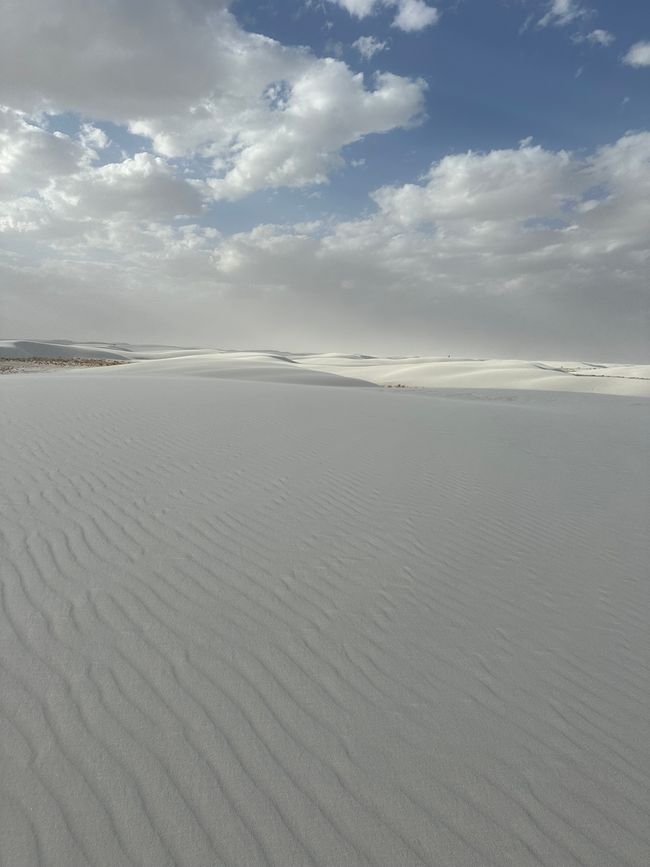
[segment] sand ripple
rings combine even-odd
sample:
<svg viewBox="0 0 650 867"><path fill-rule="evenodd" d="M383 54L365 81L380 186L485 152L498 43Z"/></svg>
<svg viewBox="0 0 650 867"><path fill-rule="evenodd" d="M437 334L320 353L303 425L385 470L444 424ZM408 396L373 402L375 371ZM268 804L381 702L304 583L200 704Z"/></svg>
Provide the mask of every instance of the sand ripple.
<svg viewBox="0 0 650 867"><path fill-rule="evenodd" d="M468 400L363 388L317 388L214 379L125 376L120 368L93 373L3 378L0 393L0 561L2 572L0 607L0 862L4 865L152 865L445 865L570 865L646 867L650 860L650 663L648 553L647 402L625 398L545 394Z"/></svg>

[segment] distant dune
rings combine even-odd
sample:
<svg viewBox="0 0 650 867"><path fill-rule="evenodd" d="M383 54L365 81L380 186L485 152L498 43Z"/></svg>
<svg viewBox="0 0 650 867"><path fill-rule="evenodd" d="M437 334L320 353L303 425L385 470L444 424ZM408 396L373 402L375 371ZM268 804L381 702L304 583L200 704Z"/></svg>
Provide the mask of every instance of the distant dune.
<svg viewBox="0 0 650 867"><path fill-rule="evenodd" d="M9 867L281 865L493 867L646 867L650 861L650 602L648 520L650 512L648 367L546 362L374 358L36 341L4 341L0 356L128 359L133 364L0 377L0 816L0 863Z"/></svg>
<svg viewBox="0 0 650 867"><path fill-rule="evenodd" d="M559 391L625 395L650 396L650 364L620 364L568 361L533 361L490 359L461 359L446 357L378 357L332 353L309 355L270 350L242 351L110 343L77 343L70 341L0 341L0 358L20 358L38 356L46 358L90 358L158 362L137 368L137 373L216 376L254 380L320 384L340 384L331 376L343 377L351 384L399 385L407 387L458 389L513 389Z"/></svg>

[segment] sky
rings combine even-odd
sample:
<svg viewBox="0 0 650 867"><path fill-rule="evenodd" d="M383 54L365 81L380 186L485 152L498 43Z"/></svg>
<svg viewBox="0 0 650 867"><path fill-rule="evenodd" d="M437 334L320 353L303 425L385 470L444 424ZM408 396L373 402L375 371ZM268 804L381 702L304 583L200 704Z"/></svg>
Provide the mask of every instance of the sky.
<svg viewBox="0 0 650 867"><path fill-rule="evenodd" d="M0 0L0 337L147 342L227 348L619 361L650 361L650 2L641 0L179 0Z"/></svg>

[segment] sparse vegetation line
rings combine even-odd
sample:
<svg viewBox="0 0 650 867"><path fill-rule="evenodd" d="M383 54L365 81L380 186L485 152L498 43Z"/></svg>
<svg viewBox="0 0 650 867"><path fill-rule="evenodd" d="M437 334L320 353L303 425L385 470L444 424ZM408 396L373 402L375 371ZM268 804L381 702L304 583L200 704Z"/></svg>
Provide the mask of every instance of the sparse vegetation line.
<svg viewBox="0 0 650 867"><path fill-rule="evenodd" d="M64 358L33 357L17 358L0 357L0 374L6 374L30 372L52 368L77 368L101 366L111 366L128 363L128 361L120 359L92 358L82 358L78 357Z"/></svg>

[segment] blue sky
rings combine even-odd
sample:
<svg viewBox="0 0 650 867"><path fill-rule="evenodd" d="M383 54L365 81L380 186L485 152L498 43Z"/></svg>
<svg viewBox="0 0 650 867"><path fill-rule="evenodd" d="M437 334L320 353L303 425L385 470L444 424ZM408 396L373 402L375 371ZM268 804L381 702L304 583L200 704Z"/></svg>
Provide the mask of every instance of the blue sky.
<svg viewBox="0 0 650 867"><path fill-rule="evenodd" d="M5 26L0 36L0 315L7 334L108 336L228 345L281 342L289 348L432 353L451 334L463 352L501 355L582 354L632 358L647 357L650 169L650 6L640 0L439 0L265 0L113 0L34 0L32 5L6 0Z"/></svg>
<svg viewBox="0 0 650 867"><path fill-rule="evenodd" d="M319 198L304 201L302 196L286 196L287 213L300 206L312 219L330 210L348 216L367 206L366 195L381 184L415 181L436 160L453 152L512 147L529 135L542 146L553 149L590 150L619 138L625 131L650 128L650 76L622 63L620 59L641 34L650 34L650 4L637 0L604 0L589 8L589 14L563 26L537 26L549 4L511 0L457 0L436 4L442 15L437 25L409 34L391 26L393 11L388 7L361 20L331 2L299 3L236 1L231 8L242 24L289 45L307 46L320 56L339 56L369 79L376 72L385 69L400 75L421 77L427 84L425 118L416 127L383 135L380 142L371 137L347 148L350 159L365 160L365 165L333 174L327 189L319 190ZM389 45L366 61L352 45L362 36L370 36ZM237 226L243 228L249 211L253 221L265 201L263 196L233 210ZM608 46L577 40L600 28L616 37ZM278 208L277 197L270 208Z"/></svg>
<svg viewBox="0 0 650 867"><path fill-rule="evenodd" d="M401 75L422 77L428 85L426 122L399 142L414 149L425 165L450 151L506 147L529 134L546 147L591 148L615 137L631 128L646 127L650 119L647 78L619 61L630 46L650 28L650 5L639 0L598 2L598 11L562 26L537 27L547 3L467 0L439 5L441 16L438 24L415 33L405 33L391 26L392 10L359 19L328 1L317 5L261 3L238 0L232 8L239 19L286 44L308 46L322 57L336 52L337 46L345 60L367 76L384 68ZM389 43L386 49L365 62L352 46L357 38L368 35ZM600 28L616 37L609 46L573 41ZM293 14L284 14L289 5L294 7Z"/></svg>

